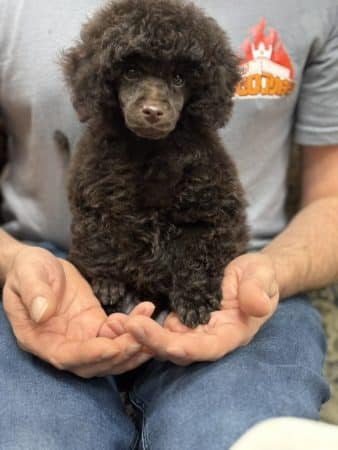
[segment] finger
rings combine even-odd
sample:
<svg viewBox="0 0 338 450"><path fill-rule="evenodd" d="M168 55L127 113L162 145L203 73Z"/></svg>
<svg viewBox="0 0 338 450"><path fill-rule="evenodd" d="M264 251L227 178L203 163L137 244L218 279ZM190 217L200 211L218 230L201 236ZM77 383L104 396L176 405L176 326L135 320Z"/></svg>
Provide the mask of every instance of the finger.
<svg viewBox="0 0 338 450"><path fill-rule="evenodd" d="M120 364L133 356L142 349L142 345L134 340L131 336L123 335L113 340L104 338L94 338L84 342L69 342L59 346L53 353L53 357L48 359L53 365L61 369L68 370L87 365L109 363Z"/></svg>
<svg viewBox="0 0 338 450"><path fill-rule="evenodd" d="M180 341L180 345L179 352L176 352L174 344L168 347L171 361L175 356L175 364L186 365L194 362L215 361L221 358L235 350L239 347L245 345L251 340L252 336L247 334L247 330L237 324L228 323L221 325L207 333L195 335L194 332L184 335Z"/></svg>
<svg viewBox="0 0 338 450"><path fill-rule="evenodd" d="M40 323L46 321L54 314L58 306L58 299L60 292L64 289L65 277L62 266L55 259L55 264L53 267L53 272L52 277L49 269L39 262L34 261L30 264L20 266L20 272L13 275L8 281L8 288L13 292L26 308L30 318L36 323Z"/></svg>
<svg viewBox="0 0 338 450"><path fill-rule="evenodd" d="M218 359L241 345L248 339L243 336L243 330L236 329L236 326L229 324L218 327L213 334L204 334L191 332L183 334L177 333L163 328L151 319L136 317L129 320L125 325L127 330L140 342L152 351L155 357L159 359L169 360L180 365L186 365L196 361L212 361Z"/></svg>
<svg viewBox="0 0 338 450"><path fill-rule="evenodd" d="M170 339L167 339L174 333L167 330L166 331L156 322L154 320L139 316L137 317L130 317L128 321L126 321L125 326L126 331L133 335L135 339L146 347L153 351L154 355L158 358L166 359L167 355L167 348L170 343Z"/></svg>
<svg viewBox="0 0 338 450"><path fill-rule="evenodd" d="M113 339L125 333L124 324L127 319L128 315L121 313L112 313L102 325L97 335L99 337L104 337L108 338Z"/></svg>
<svg viewBox="0 0 338 450"><path fill-rule="evenodd" d="M264 289L263 289L255 283L248 281L242 283L239 289L239 297L240 309L246 314L253 317L265 317L271 313L272 307L270 299L267 295Z"/></svg>
<svg viewBox="0 0 338 450"><path fill-rule="evenodd" d="M125 363L113 367L109 374L116 375L122 374L129 371L134 369L140 366L152 358L152 355L148 353L140 352L139 352L128 360L124 362Z"/></svg>
<svg viewBox="0 0 338 450"><path fill-rule="evenodd" d="M121 364L117 365L114 363L109 362L101 363L85 366L76 367L71 370L71 372L83 378L102 377L112 375L119 375L136 368L143 364L150 359L151 359L151 355L142 352L138 352L132 357L128 360Z"/></svg>
<svg viewBox="0 0 338 450"><path fill-rule="evenodd" d="M175 340L180 334L172 332L163 328L156 322L150 319L138 317L128 319L125 325L126 331L133 335L134 338L152 352L155 358L161 360L171 360L172 362L181 361L181 355L185 356L184 351L180 347ZM174 350L172 354L170 350Z"/></svg>
<svg viewBox="0 0 338 450"><path fill-rule="evenodd" d="M274 302L275 298L278 294L278 286L274 278L274 272L264 267L256 269L256 270L244 275L240 283L238 295L241 310L250 316L259 317L267 316L272 314L274 307Z"/></svg>
<svg viewBox="0 0 338 450"><path fill-rule="evenodd" d="M90 378L96 376L118 375L133 369L137 367L152 358L152 354L145 350L137 343L134 340L130 335L125 335L115 339L115 344L119 345L120 351L114 356L107 355L99 359L98 363L92 362L88 364L81 364L80 366L68 367L68 370L84 378Z"/></svg>
<svg viewBox="0 0 338 450"><path fill-rule="evenodd" d="M124 324L128 316L122 313L112 313L103 324L99 331L98 336L102 337L113 338L121 335L125 333ZM130 312L130 316L143 315L150 317L154 313L155 305L150 302L141 302Z"/></svg>
<svg viewBox="0 0 338 450"><path fill-rule="evenodd" d="M21 321L27 322L27 321L31 322L30 316L29 316L27 311L20 298L13 290L8 281L5 282L3 289L3 304L4 310L10 322L18 321L23 322Z"/></svg>
<svg viewBox="0 0 338 450"><path fill-rule="evenodd" d="M150 317L153 313L155 309L155 305L153 303L149 302L141 302L133 308L129 315L131 316L140 315L144 315Z"/></svg>
<svg viewBox="0 0 338 450"><path fill-rule="evenodd" d="M114 340L115 349L114 353L110 353L99 356L98 360L94 359L87 364L82 361L80 365L73 364L67 365L66 369L82 377L87 378L95 376L116 375L136 367L142 363L150 359L152 355L148 353L142 352L142 346L138 343L129 335L125 335L119 337Z"/></svg>

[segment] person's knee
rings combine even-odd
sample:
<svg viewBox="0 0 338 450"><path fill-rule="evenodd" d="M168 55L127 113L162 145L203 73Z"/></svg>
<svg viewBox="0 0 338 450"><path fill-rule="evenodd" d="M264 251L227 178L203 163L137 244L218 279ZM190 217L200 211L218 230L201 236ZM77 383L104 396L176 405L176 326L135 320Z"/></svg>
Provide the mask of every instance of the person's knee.
<svg viewBox="0 0 338 450"><path fill-rule="evenodd" d="M232 446L230 450L272 450L293 450L298 449L317 450L321 448L328 450L334 450L338 448L338 427L314 421L290 417L282 417L280 418L268 419L256 425L249 430Z"/></svg>

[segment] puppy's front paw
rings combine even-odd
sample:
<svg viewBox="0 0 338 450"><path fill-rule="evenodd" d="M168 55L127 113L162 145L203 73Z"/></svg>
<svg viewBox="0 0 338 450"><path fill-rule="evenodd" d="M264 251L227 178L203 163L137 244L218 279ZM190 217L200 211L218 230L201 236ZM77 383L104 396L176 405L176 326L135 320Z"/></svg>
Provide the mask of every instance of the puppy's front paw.
<svg viewBox="0 0 338 450"><path fill-rule="evenodd" d="M200 294L191 294L190 297L188 292L175 292L171 297L171 308L178 316L182 323L192 328L196 327L200 324L205 324L209 322L210 318L210 313L215 310L219 309L220 301L220 295L213 296L208 293L203 296Z"/></svg>
<svg viewBox="0 0 338 450"><path fill-rule="evenodd" d="M193 328L197 327L200 324L205 324L209 322L210 318L210 311L206 307L202 306L197 309L189 309L184 306L180 306L176 312L181 322L190 327Z"/></svg>
<svg viewBox="0 0 338 450"><path fill-rule="evenodd" d="M124 283L115 281L108 278L95 278L91 283L93 291L95 295L100 301L104 308L108 314L119 311L120 312L128 312L139 302L135 294L129 291L126 287Z"/></svg>

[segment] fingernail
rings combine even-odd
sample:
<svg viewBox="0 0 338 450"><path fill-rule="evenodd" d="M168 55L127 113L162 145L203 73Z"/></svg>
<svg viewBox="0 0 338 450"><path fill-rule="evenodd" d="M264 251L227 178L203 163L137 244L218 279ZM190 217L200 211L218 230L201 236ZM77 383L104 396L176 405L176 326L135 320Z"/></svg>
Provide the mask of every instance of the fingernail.
<svg viewBox="0 0 338 450"><path fill-rule="evenodd" d="M31 317L34 321L38 323L47 309L48 307L48 300L42 297L38 297L33 300L33 301L31 309Z"/></svg>

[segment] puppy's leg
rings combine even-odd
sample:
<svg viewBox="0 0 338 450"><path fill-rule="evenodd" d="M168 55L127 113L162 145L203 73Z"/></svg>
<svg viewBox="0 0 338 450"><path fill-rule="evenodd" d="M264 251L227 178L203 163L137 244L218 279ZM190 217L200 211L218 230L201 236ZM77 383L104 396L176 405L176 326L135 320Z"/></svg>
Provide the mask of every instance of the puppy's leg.
<svg viewBox="0 0 338 450"><path fill-rule="evenodd" d="M81 214L81 210L78 214L73 216L72 229L72 241L69 252L68 259L76 267L91 286L94 293L104 308L108 313L115 312L129 312L135 305L139 303L139 296L135 294L135 280L132 276L137 266L136 260L129 246L119 246L120 241L112 235L111 231L106 229L94 214Z"/></svg>
<svg viewBox="0 0 338 450"><path fill-rule="evenodd" d="M191 327L195 327L200 324L206 324L209 320L211 311L219 309L221 298L221 282L225 265L224 254L220 240L215 235L214 231L207 226L192 225L188 226L181 230L180 236L174 244L173 250L172 267L173 281L172 290L169 295L170 305L172 309L178 316L183 323Z"/></svg>

